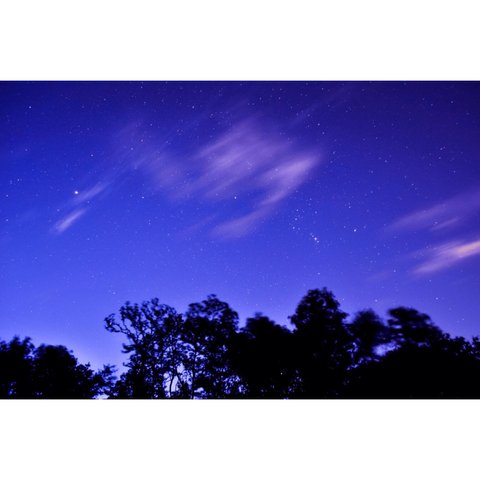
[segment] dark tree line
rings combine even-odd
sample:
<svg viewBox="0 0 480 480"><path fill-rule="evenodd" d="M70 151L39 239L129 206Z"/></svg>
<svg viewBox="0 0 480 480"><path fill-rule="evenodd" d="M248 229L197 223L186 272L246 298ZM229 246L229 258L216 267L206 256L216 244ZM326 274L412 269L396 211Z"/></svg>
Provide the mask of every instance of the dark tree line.
<svg viewBox="0 0 480 480"><path fill-rule="evenodd" d="M314 289L305 295L290 318L292 329L277 324L266 316L258 313L239 328L238 315L229 305L212 295L202 302L190 304L184 315L154 299L139 305L126 303L117 314L105 318L105 327L109 332L121 334L124 338L123 352L128 355L125 372L116 379L113 367L107 366L95 373L88 365L81 365L65 347L42 346L35 348L28 339L0 343L0 398L93 398L97 397L150 399L237 398L281 399L288 398L312 399L333 398L480 398L480 340L476 337L469 341L462 337L452 337L434 325L429 316L411 308L400 307L389 310L386 322L372 310L359 311L349 322L333 294L326 289Z"/></svg>
<svg viewBox="0 0 480 480"><path fill-rule="evenodd" d="M16 336L9 342L0 341L0 398L7 398L30 399L36 398L53 399L80 399L93 398L100 395L108 394L114 379L112 366L105 366L101 371L95 372L91 369L89 364L80 364L70 351L63 346L41 345L36 348L28 338L21 340Z"/></svg>

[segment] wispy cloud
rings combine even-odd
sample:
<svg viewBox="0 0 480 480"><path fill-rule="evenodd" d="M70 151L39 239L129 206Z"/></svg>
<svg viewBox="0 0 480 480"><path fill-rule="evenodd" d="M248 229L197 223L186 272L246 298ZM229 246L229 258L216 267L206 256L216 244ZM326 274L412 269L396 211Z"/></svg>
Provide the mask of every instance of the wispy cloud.
<svg viewBox="0 0 480 480"><path fill-rule="evenodd" d="M216 219L210 226L212 235L224 238L238 237L247 234L260 222L273 213L275 207L304 183L319 159L319 155L301 149L293 142L282 138L279 133L270 131L260 124L253 121L242 121L189 155L179 156L154 145L144 145L141 152L132 162L133 168L145 171L157 189L163 191L173 199L184 202L193 201L203 201L217 206ZM245 211L240 214L232 215L231 211L238 211L239 203Z"/></svg>
<svg viewBox="0 0 480 480"><path fill-rule="evenodd" d="M236 237L246 234L259 222L269 215L279 203L292 193L304 182L318 160L313 154L303 152L293 145L272 134L267 134L250 123L246 122L235 127L201 150L194 160L196 164L201 166L200 176L186 185L185 190L191 195L198 195L204 198L216 201L229 200L246 197L255 197L249 209L242 215L227 219L214 227L213 234L225 237Z"/></svg>
<svg viewBox="0 0 480 480"><path fill-rule="evenodd" d="M212 230L213 235L226 239L240 237L250 232L258 223L260 221L265 218L268 212L264 210L259 209L233 219L222 222L214 226Z"/></svg>
<svg viewBox="0 0 480 480"><path fill-rule="evenodd" d="M53 231L58 234L64 232L91 208L91 201L101 196L114 185L136 172L140 172L147 176L155 192L162 194L172 201L184 204L201 203L205 214L205 218L196 218L185 230L202 228L217 238L236 238L247 234L272 214L282 202L304 184L319 161L320 154L299 146L295 141L284 136L266 122L250 117L239 121L204 143L198 143L196 148L185 147L174 134L166 137L154 136L151 129L138 122L128 124L114 135L111 171L107 181L94 183L91 187L78 191L63 207L73 210L55 224Z"/></svg>
<svg viewBox="0 0 480 480"><path fill-rule="evenodd" d="M52 232L56 234L60 234L66 231L86 213L86 208L78 208L69 213L56 222L52 228Z"/></svg>
<svg viewBox="0 0 480 480"><path fill-rule="evenodd" d="M75 195L72 202L76 205L87 203L99 195L107 189L108 183L104 182L99 182L91 187L82 191L78 191Z"/></svg>
<svg viewBox="0 0 480 480"><path fill-rule="evenodd" d="M312 104L308 107L297 113L296 117L292 120L292 125L295 126L309 120L316 112L324 108L332 109L346 104L350 98L358 88L354 83L346 83L348 84L338 85L329 93L325 93L322 99Z"/></svg>
<svg viewBox="0 0 480 480"><path fill-rule="evenodd" d="M439 230L448 229L458 225L465 221L480 211L480 188L469 192L466 192L451 198L425 209L416 211L401 218L392 224L390 228L394 230L402 230L427 229L432 231Z"/></svg>
<svg viewBox="0 0 480 480"><path fill-rule="evenodd" d="M470 190L424 209L413 212L399 219L389 226L388 230L397 232L418 231L433 235L440 232L451 235L453 231L463 226L476 215L480 214L480 188ZM416 264L411 268L410 272L417 277L435 273L453 267L459 263L480 254L480 240L474 239L470 236L459 239L458 237L423 249L407 255L407 259L414 260Z"/></svg>
<svg viewBox="0 0 480 480"><path fill-rule="evenodd" d="M58 235L63 233L76 223L80 218L84 216L90 206L92 200L107 190L109 183L107 182L98 182L92 186L83 190L78 190L73 192L73 196L62 208L71 210L57 221L52 228L51 232Z"/></svg>
<svg viewBox="0 0 480 480"><path fill-rule="evenodd" d="M422 276L449 268L466 259L480 254L480 239L468 242L462 241L456 241L438 245L432 248L423 250L422 252L418 252L419 255L427 258L414 268L413 273L418 276Z"/></svg>

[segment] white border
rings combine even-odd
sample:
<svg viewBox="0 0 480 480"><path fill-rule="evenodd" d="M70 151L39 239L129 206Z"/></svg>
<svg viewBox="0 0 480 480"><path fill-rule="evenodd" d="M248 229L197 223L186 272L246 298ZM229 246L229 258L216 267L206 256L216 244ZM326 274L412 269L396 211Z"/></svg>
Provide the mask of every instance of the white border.
<svg viewBox="0 0 480 480"><path fill-rule="evenodd" d="M32 478L65 479L106 478L118 480L137 478L164 477L206 479L329 479L362 478L374 480L435 479L471 478L478 469L478 444L476 438L480 425L477 401L247 401L67 401L32 401L0 401L2 471L10 473L5 478Z"/></svg>
<svg viewBox="0 0 480 480"><path fill-rule="evenodd" d="M475 3L466 0L446 1L404 0L400 2L388 2L384 0L313 1L299 0L294 2L250 0L235 2L216 0L166 2L141 0L127 1L86 0L74 3L61 0L5 0L0 7L0 78L14 80L28 79L119 80L204 80L270 79L297 80L409 80L413 79L478 80L480 70L478 58L479 31Z"/></svg>

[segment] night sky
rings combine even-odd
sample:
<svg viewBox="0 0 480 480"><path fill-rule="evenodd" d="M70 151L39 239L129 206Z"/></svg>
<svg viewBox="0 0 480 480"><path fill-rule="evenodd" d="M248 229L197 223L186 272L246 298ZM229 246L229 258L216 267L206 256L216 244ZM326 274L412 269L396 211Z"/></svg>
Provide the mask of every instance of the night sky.
<svg viewBox="0 0 480 480"><path fill-rule="evenodd" d="M82 360L99 367L104 363L121 364L120 339L104 331L103 319L127 301L138 302L156 297L183 312L188 304L215 293L240 313L241 322L259 310L285 326L302 296L311 288L329 287L349 314L370 306L384 317L388 308L408 305L424 312L449 333L470 337L480 332L480 82L178 82L0 83L0 339L10 340L13 335L30 336L35 343L65 344Z"/></svg>

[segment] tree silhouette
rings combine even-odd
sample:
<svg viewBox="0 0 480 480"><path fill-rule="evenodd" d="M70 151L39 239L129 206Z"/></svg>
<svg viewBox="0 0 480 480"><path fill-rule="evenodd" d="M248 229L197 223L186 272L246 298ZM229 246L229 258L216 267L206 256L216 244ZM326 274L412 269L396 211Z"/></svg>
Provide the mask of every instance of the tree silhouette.
<svg viewBox="0 0 480 480"><path fill-rule="evenodd" d="M234 370L232 363L231 352L236 341L238 325L238 314L225 302L221 301L214 295L210 295L203 302L190 304L185 316L185 320L182 338L186 353L184 363L184 378L189 387L190 398L225 398L239 396L241 389L240 380Z"/></svg>
<svg viewBox="0 0 480 480"><path fill-rule="evenodd" d="M120 308L119 315L112 314L104 320L107 331L124 335L123 352L129 356L124 365L126 369L117 381L113 366L107 365L95 372L88 364L81 364L70 350L64 346L42 345L35 347L29 338L14 337L10 342L0 341L0 398L142 398L147 399L192 398L218 399L235 398L480 398L480 338L476 337L469 341L462 337L452 337L435 325L429 316L412 308L398 307L390 309L386 325L372 309L358 311L351 322L346 322L347 315L331 291L324 288L307 291L290 318L294 330L278 324L260 313L248 319L239 331L237 313L225 302L212 295L200 302L190 304L184 315L157 299L133 305L128 302Z"/></svg>
<svg viewBox="0 0 480 480"><path fill-rule="evenodd" d="M427 314L421 313L412 308L399 307L389 310L391 318L387 321L392 339L397 346L426 346L442 338L443 333L438 327L434 325L430 318Z"/></svg>
<svg viewBox="0 0 480 480"><path fill-rule="evenodd" d="M109 386L109 380L113 372L110 366L105 367L101 371L96 373L91 369L89 364L81 365L69 350L63 346L40 345L35 351L34 358L34 371L35 396L39 398L60 399L82 399L93 398L99 394L104 393L105 388Z"/></svg>
<svg viewBox="0 0 480 480"><path fill-rule="evenodd" d="M376 361L362 365L353 372L347 395L356 398L478 398L480 394L480 385L477 379L480 374L480 357L475 338L472 343L461 337L453 338L434 325L429 316L411 308L399 307L388 311L392 318L388 321L390 337L393 341L392 348Z"/></svg>
<svg viewBox="0 0 480 480"><path fill-rule="evenodd" d="M297 307L295 314L290 317L295 329L293 333L295 341L295 361L298 375L295 396L302 398L334 398L340 396L346 380L347 371L352 362L353 342L344 322L347 314L341 310L338 302L332 292L324 288L308 291Z"/></svg>
<svg viewBox="0 0 480 480"><path fill-rule="evenodd" d="M120 398L166 398L167 389L171 393L173 383L178 378L180 365L182 361L181 352L177 350L176 345L181 323L181 317L172 307L162 304L156 298L148 302L144 302L140 305L136 304L132 305L128 302L120 309L120 316L118 320L113 313L105 319L105 326L108 331L125 335L127 342L123 344L123 352L131 355L127 363L128 371L122 374L114 390L113 395Z"/></svg>
<svg viewBox="0 0 480 480"><path fill-rule="evenodd" d="M480 385L478 381L480 374L480 358L473 345L461 337L453 338L445 336L429 345L413 345L409 344L388 352L380 361L360 367L347 395L353 398L415 398L419 399L450 398L480 398Z"/></svg>
<svg viewBox="0 0 480 480"><path fill-rule="evenodd" d="M108 393L113 380L113 368L107 365L102 370L95 372L91 369L89 364L80 364L73 354L63 346L41 345L36 349L28 337L22 340L15 336L9 343L0 342L0 398L17 398L82 399L93 398Z"/></svg>
<svg viewBox="0 0 480 480"><path fill-rule="evenodd" d="M163 354L163 361L166 374L166 382L167 393L169 398L188 398L188 385L184 383L184 366L186 355L186 349L181 339L184 327L184 322L181 314L175 312L165 317L162 326L163 343L164 347Z"/></svg>
<svg viewBox="0 0 480 480"><path fill-rule="evenodd" d="M348 328L353 338L354 346L353 358L356 365L370 362L379 358L378 351L378 347L387 344L390 340L390 334L389 330L378 315L371 309L358 311L353 320L348 326Z"/></svg>
<svg viewBox="0 0 480 480"><path fill-rule="evenodd" d="M293 345L291 332L286 328L276 324L267 317L258 313L252 318L248 318L238 337L234 361L235 368L241 378L245 396L249 398L288 398L291 394L294 371L292 352Z"/></svg>
<svg viewBox="0 0 480 480"><path fill-rule="evenodd" d="M211 295L201 303L191 303L184 317L176 312L172 307L160 303L157 298L139 305L127 303L120 309L119 319L113 314L105 319L105 326L108 331L125 335L127 342L123 344L123 352L131 355L125 365L129 370L122 374L112 393L112 397L123 398L224 398L237 395L240 387L238 379L232 369L230 355L237 331L238 316L227 303L220 301L215 295Z"/></svg>
<svg viewBox="0 0 480 480"><path fill-rule="evenodd" d="M34 347L29 338L22 340L15 336L9 343L2 341L0 343L0 398L33 398L34 394L34 388L32 380L33 362L33 354Z"/></svg>

